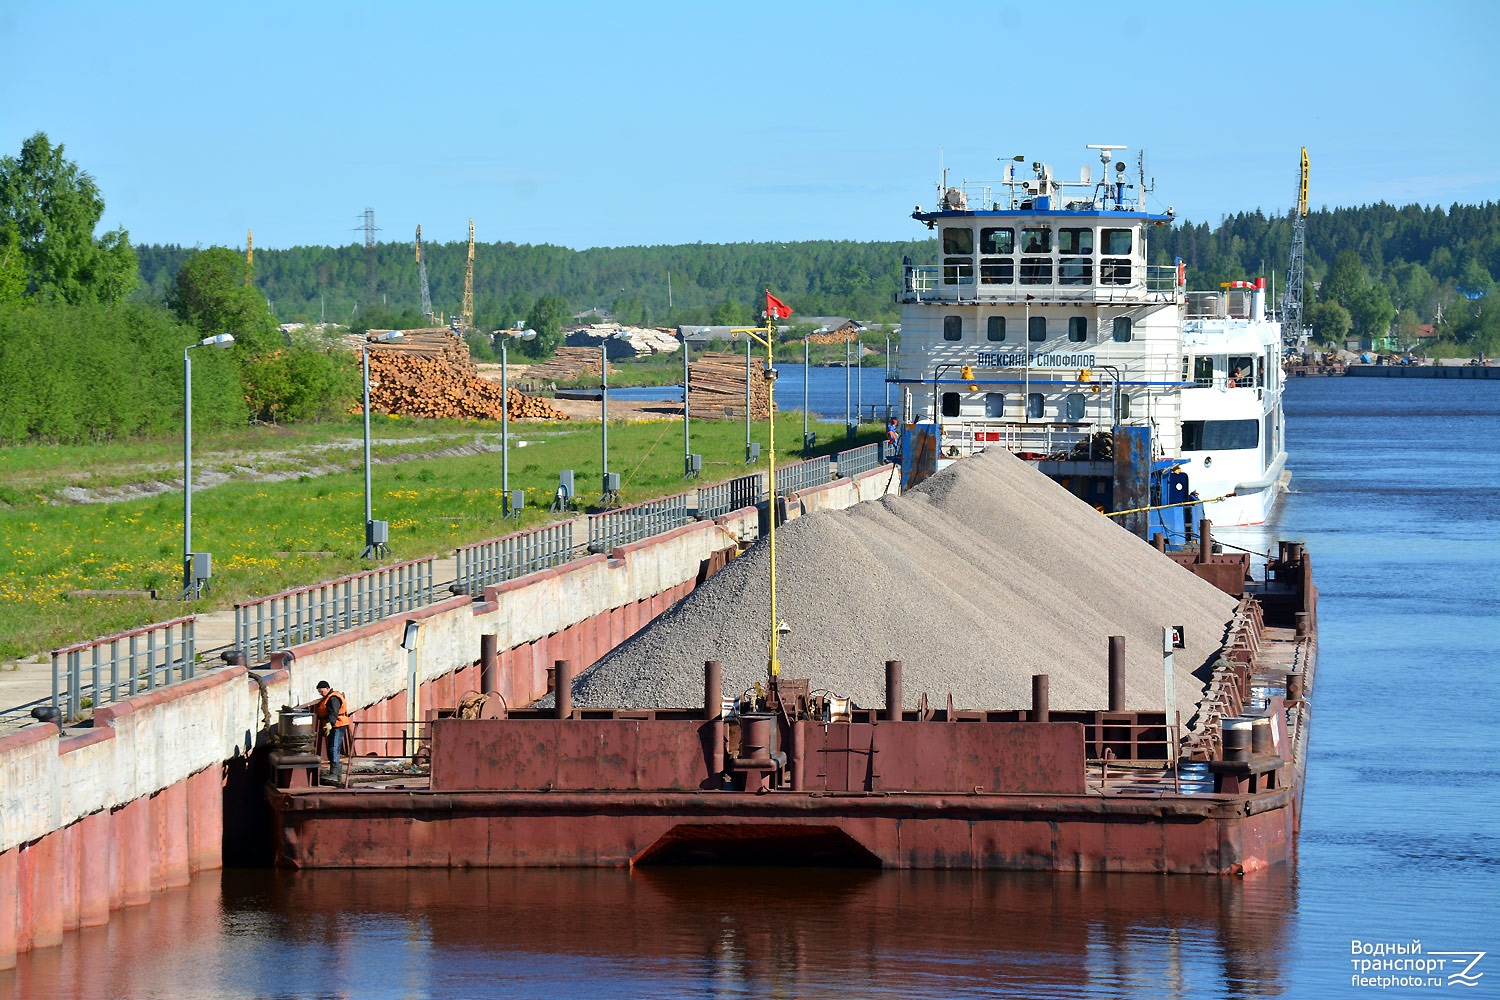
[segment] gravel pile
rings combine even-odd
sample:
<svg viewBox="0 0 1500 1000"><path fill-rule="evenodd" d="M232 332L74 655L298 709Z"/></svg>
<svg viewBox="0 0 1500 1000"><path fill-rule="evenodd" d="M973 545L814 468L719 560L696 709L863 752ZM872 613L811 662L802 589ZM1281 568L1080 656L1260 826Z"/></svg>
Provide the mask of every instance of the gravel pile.
<svg viewBox="0 0 1500 1000"><path fill-rule="evenodd" d="M1160 627L1183 624L1188 648L1176 653L1175 695L1183 720L1191 719L1236 601L1165 558L1012 455L996 449L955 464L904 495L796 519L778 530L778 615L793 628L781 645L782 672L874 708L884 702L883 661L903 660L906 707L914 707L923 691L940 707L950 692L959 708L1020 709L1030 706L1032 674L1049 673L1053 710L1094 710L1107 708L1107 636L1126 636L1126 709L1159 711L1164 697ZM723 661L725 693L740 692L764 677L768 631L767 546L763 541L576 679L574 701L578 707L687 707L701 704L703 660Z"/></svg>

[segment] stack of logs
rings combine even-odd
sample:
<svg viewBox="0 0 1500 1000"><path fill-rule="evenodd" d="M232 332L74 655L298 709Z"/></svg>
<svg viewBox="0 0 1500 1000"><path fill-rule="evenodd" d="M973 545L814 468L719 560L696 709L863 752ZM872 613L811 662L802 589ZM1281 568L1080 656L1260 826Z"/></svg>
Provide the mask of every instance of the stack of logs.
<svg viewBox="0 0 1500 1000"><path fill-rule="evenodd" d="M689 366L689 415L691 419L712 419L743 418L745 414L746 386L746 362L743 354L727 353L707 353ZM752 421L764 421L770 417L770 393L763 374L763 359L756 359L751 366L751 395L750 412Z"/></svg>
<svg viewBox="0 0 1500 1000"><path fill-rule="evenodd" d="M421 417L501 420L504 404L501 386L478 376L465 342L445 329L404 331L402 342L369 345L371 411ZM568 416L545 401L510 389L508 401L510 419L568 420Z"/></svg>
<svg viewBox="0 0 1500 1000"><path fill-rule="evenodd" d="M592 382L596 384L602 380L602 352L596 347L560 347L550 359L528 367L525 374L526 379L537 384L567 382ZM612 365L611 372L618 371Z"/></svg>

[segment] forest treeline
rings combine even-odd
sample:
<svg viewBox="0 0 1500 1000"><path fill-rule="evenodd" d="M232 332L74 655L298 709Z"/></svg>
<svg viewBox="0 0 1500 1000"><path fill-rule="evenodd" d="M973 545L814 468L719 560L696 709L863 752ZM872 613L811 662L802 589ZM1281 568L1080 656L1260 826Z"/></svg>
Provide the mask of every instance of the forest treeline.
<svg viewBox="0 0 1500 1000"><path fill-rule="evenodd" d="M762 290L768 286L804 315L841 315L876 321L895 320L903 256L923 264L937 261L935 239L900 242L818 241L571 249L551 245L477 244L475 266L476 328L488 331L524 323L541 296L572 314L601 310L628 323L662 325L749 321ZM1340 330L1340 314L1327 308L1309 313L1328 340L1346 334L1381 336L1395 323L1413 328L1442 318L1455 340L1471 340L1481 332L1479 301L1500 273L1500 202L1477 205L1429 206L1383 204L1312 211L1306 220L1308 305L1338 305L1349 317ZM375 299L367 302L364 246L257 249L254 260L254 283L281 320L323 320L354 325L416 314L421 295L413 245L387 242L375 246ZM1165 264L1180 256L1188 265L1190 288L1216 288L1220 282L1260 275L1273 276L1279 293L1285 283L1292 233L1290 217L1253 211L1226 216L1217 226L1184 221L1154 231L1150 247L1152 263ZM453 315L462 298L466 243L426 244L430 292L435 309ZM162 297L192 248L137 246L142 295ZM1332 277L1342 253L1345 267L1329 290L1343 298L1319 296L1319 286Z"/></svg>

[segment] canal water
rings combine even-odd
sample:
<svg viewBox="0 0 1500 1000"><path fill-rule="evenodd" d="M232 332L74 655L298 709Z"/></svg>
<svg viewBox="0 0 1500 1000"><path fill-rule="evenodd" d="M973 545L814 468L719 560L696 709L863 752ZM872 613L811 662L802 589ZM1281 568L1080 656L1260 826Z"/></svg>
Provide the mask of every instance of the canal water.
<svg viewBox="0 0 1500 1000"><path fill-rule="evenodd" d="M1246 548L1267 545L1271 533L1307 541L1321 591L1321 633L1304 822L1296 863L1245 878L719 869L607 871L222 872L115 916L108 926L68 935L63 946L21 956L16 971L0 973L0 996L162 998L277 997L1296 997L1410 995L1455 988L1467 996L1500 995L1500 775L1496 774L1500 571L1500 384L1439 381L1306 379L1290 383L1286 402L1295 486L1268 532L1233 534ZM1469 970L1477 987L1448 986L1455 956L1429 986L1357 985L1354 948L1415 942L1424 952L1490 952ZM843 416L841 379L831 415Z"/></svg>

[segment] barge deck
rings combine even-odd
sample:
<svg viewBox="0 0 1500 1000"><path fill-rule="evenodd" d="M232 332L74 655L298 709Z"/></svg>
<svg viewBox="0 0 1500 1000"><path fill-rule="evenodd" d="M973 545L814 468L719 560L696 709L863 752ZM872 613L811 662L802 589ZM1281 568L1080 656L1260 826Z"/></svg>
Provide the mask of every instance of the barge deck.
<svg viewBox="0 0 1500 1000"><path fill-rule="evenodd" d="M277 828L277 863L295 868L390 867L550 867L742 862L918 868L1242 874L1290 859L1299 826L1316 650L1316 591L1306 550L1284 541L1262 585L1245 588L1190 730L1164 712L1125 712L1118 703L1090 713L1049 711L1046 675L1035 676L1031 706L967 712L948 705L902 709L901 664L887 663L887 709L860 709L814 693L808 680L779 680L746 706L721 697L718 663L705 664L704 708L664 710L573 709L570 663L558 661L556 707L508 711L496 697L431 714L414 754L360 758L348 788L318 785L318 760L286 751L273 751L269 799Z"/></svg>

